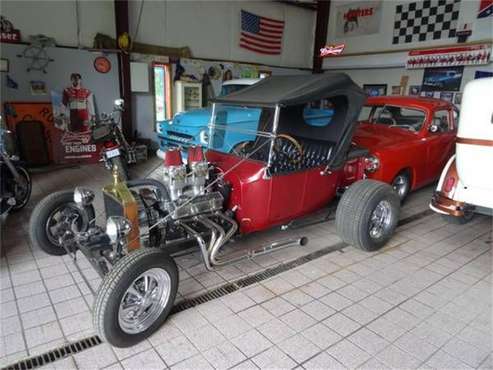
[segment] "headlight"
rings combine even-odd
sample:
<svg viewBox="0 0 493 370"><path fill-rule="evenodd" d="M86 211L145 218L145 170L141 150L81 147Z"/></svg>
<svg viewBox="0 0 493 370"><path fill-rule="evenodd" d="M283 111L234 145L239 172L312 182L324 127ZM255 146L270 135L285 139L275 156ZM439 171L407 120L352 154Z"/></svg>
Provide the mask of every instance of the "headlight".
<svg viewBox="0 0 493 370"><path fill-rule="evenodd" d="M132 228L130 221L126 218L121 216L112 216L108 218L106 225L106 233L110 239L113 244L120 242L122 238L126 237L130 232Z"/></svg>
<svg viewBox="0 0 493 370"><path fill-rule="evenodd" d="M93 191L89 189L84 188L76 187L74 191L74 201L77 205L82 206L87 206L91 204L93 202L95 195Z"/></svg>
<svg viewBox="0 0 493 370"><path fill-rule="evenodd" d="M370 172L371 173L375 172L379 169L380 165L380 161L379 160L376 156L371 155L365 158L365 168L366 172Z"/></svg>
<svg viewBox="0 0 493 370"><path fill-rule="evenodd" d="M207 145L209 141L209 135L208 130L202 130L199 135L200 143L206 145Z"/></svg>

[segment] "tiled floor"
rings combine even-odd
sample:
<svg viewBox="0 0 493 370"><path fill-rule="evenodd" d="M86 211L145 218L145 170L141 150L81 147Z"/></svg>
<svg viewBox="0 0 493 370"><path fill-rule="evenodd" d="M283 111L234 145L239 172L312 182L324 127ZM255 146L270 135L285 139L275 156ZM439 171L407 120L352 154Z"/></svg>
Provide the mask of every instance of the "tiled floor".
<svg viewBox="0 0 493 370"><path fill-rule="evenodd" d="M135 347L122 350L102 344L51 364L47 368L71 369L117 368L136 369L184 368L193 369L218 368L355 368L378 369L386 368L489 369L493 368L492 349L492 278L491 271L492 219L481 215L468 225L456 226L445 224L439 216L432 214L400 227L391 244L379 253L363 253L351 247L329 254L252 286L172 316L154 336ZM51 257L30 247L27 238L27 223L32 207L9 218L4 226L0 270L1 286L0 367L55 348L65 343L93 335L91 316L92 295L68 257ZM239 241L245 244L262 243L295 235L307 235L311 241L307 246L287 249L222 268L214 272L206 272L196 253L178 258L180 273L180 299L193 296L220 285L339 242L332 221L291 232L270 231ZM35 175L31 207L45 195L51 192L81 184L96 189L110 180L109 174L98 165ZM426 188L411 195L403 210L403 218L426 210L432 188ZM94 290L101 280L81 257L79 261ZM141 174L147 173L160 162L152 160L135 171Z"/></svg>

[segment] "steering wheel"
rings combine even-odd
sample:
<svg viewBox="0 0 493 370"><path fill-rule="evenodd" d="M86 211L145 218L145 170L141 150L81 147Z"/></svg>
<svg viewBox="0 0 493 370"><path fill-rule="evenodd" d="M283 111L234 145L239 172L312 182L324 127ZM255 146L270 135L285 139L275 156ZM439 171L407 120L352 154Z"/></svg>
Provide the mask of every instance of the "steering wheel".
<svg viewBox="0 0 493 370"><path fill-rule="evenodd" d="M231 154L234 154L240 156L240 157L244 157L250 153L253 148L254 144L254 141L244 141L234 145L230 151Z"/></svg>
<svg viewBox="0 0 493 370"><path fill-rule="evenodd" d="M293 137L289 135L285 134L280 134L276 136L274 144L274 150L281 158L283 157L287 159L292 163L296 165L296 164L300 163L303 157L303 149L300 143ZM288 141L291 145L289 147L283 146L279 143L282 140Z"/></svg>

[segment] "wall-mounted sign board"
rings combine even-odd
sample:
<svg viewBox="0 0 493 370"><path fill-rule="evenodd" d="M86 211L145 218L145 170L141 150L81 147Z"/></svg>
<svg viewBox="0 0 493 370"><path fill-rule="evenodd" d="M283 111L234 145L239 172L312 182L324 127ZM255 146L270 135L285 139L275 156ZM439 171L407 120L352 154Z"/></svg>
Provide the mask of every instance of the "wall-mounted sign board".
<svg viewBox="0 0 493 370"><path fill-rule="evenodd" d="M491 54L491 46L487 44L479 44L475 45L458 46L443 48L438 48L422 50L415 50L409 52L406 64L406 68L411 69L434 67L465 66L466 65L481 65L489 63Z"/></svg>
<svg viewBox="0 0 493 370"><path fill-rule="evenodd" d="M131 62L130 65L131 84L131 88L132 92L149 92L149 65L146 63L135 62Z"/></svg>

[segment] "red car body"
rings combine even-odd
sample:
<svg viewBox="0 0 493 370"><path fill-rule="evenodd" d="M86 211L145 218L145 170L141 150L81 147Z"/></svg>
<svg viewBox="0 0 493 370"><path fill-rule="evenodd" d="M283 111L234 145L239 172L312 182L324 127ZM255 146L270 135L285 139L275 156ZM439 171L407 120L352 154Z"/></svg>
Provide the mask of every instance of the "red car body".
<svg viewBox="0 0 493 370"><path fill-rule="evenodd" d="M286 174L273 175L269 177L264 176L266 169L265 163L249 159L245 160L237 156L216 151L210 149L207 153L207 158L212 163L222 172L226 172L235 166L235 171L229 172L224 178L233 186L228 206L229 209L236 209L235 215L241 233L248 233L262 230L289 222L295 219L309 214L323 207L336 197L337 189L345 187L364 177L364 158L360 157L348 160L342 169L330 172L324 172L324 166L304 170Z"/></svg>
<svg viewBox="0 0 493 370"><path fill-rule="evenodd" d="M457 121L457 109L452 103L438 99L403 96L369 97L365 107L391 106L418 110L424 113L424 121L420 129L416 131L381 123L370 115L367 120L361 121L352 140L359 146L369 149L371 156L378 158L379 166L375 171L367 174L368 178L382 181L391 184L398 174L406 171L410 177L410 190L414 190L436 180L440 175L442 169L455 150L455 145ZM448 117L448 130L433 132L432 126L436 121L436 117L441 114Z"/></svg>

